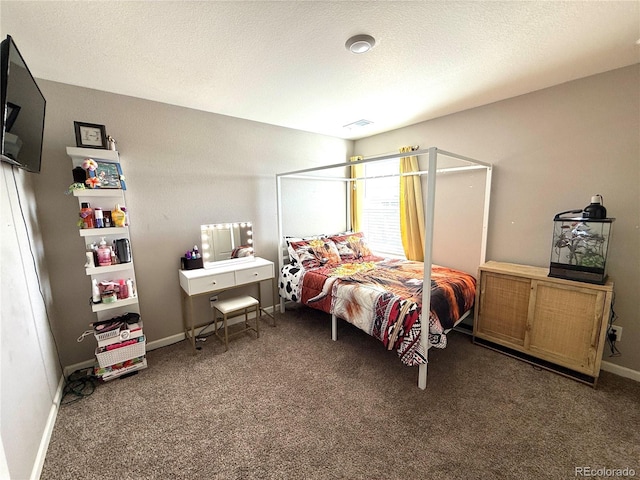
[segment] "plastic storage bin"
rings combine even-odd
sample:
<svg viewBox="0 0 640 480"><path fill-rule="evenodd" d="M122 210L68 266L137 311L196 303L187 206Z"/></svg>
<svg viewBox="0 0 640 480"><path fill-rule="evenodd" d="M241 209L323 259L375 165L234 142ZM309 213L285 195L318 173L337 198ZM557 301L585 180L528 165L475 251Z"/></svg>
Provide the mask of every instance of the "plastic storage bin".
<svg viewBox="0 0 640 480"><path fill-rule="evenodd" d="M96 349L95 354L100 367L106 367L115 364L120 363L133 358L140 357L145 355L146 341L144 335L141 340L134 344L129 345L102 352Z"/></svg>

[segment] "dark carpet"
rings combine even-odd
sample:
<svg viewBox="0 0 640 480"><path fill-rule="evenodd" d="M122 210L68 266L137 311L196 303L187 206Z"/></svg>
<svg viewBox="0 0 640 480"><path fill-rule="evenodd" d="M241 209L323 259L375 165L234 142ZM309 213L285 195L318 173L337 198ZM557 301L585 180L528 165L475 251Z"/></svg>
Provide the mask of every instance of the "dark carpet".
<svg viewBox="0 0 640 480"><path fill-rule="evenodd" d="M449 333L449 346L442 350L430 349L427 390L417 389L417 368L404 367L394 352L386 351L381 343L345 322L339 322L339 342L330 340L330 316L299 306L281 316L275 329L262 322L259 340L252 332L232 339L229 352L212 336L194 356L185 341L147 353L149 368L131 377L100 384L92 395L60 408L43 469L41 479L561 479L581 478L576 469L588 468L592 478L637 478L640 474L640 383L602 371L597 389L471 343L471 337L460 332ZM614 469L634 469L635 477L612 475Z"/></svg>

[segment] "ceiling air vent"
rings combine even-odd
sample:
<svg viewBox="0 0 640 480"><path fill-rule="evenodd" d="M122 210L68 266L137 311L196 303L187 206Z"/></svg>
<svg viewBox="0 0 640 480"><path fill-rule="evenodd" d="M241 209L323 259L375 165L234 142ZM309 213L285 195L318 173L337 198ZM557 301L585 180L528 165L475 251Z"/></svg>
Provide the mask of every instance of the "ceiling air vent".
<svg viewBox="0 0 640 480"><path fill-rule="evenodd" d="M353 129L354 128L359 128L364 127L373 123L374 122L364 119L360 119L362 120L359 120L343 126L343 128Z"/></svg>

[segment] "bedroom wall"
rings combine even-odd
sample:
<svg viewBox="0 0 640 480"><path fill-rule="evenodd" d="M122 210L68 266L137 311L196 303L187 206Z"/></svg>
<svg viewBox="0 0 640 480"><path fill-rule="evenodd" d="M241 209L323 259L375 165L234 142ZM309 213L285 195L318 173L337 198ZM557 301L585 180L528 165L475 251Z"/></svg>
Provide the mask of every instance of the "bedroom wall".
<svg viewBox="0 0 640 480"><path fill-rule="evenodd" d="M277 263L276 173L343 161L350 155L353 142L124 96L47 81L39 81L40 86L47 100L47 115L42 172L35 180L37 201L41 212L41 230L54 299L59 312L59 321L54 328L63 365L67 366L93 359L95 342L91 337L80 343L75 341L94 318L89 308L90 284L84 272L84 243L77 233L78 204L75 197L64 195L72 181L71 160L66 154L66 146L75 146L74 120L105 125L108 133L116 139L127 184L127 206L131 216L131 234L142 317L148 342L179 336L183 332L178 278L179 258L187 250L200 243L200 224L249 220L254 222L256 253ZM195 306L203 322L210 317L208 299L200 298ZM272 299L266 283L263 287L263 298Z"/></svg>
<svg viewBox="0 0 640 480"><path fill-rule="evenodd" d="M3 163L0 166L0 215L2 228L0 234L1 251L0 256L1 273L0 324L0 391L1 395L0 422L0 478L37 478L39 473L38 455L42 459L45 451L39 451L44 430L51 426L56 414L55 398L61 371L49 322L54 322L57 317L49 286L49 280L42 249L42 240L34 188L35 175Z"/></svg>
<svg viewBox="0 0 640 480"><path fill-rule="evenodd" d="M640 290L640 88L640 64L586 78L356 141L354 154L366 156L395 150L404 145L434 146L494 164L488 242L487 259L549 267L553 218L556 213L570 209L581 209L589 203L592 194L602 194L609 216L616 217L610 246L609 273L615 282L615 310L619 317L616 323L623 327L623 340L618 344L623 356L611 358L606 347L603 359L621 367L640 372L640 326L637 295ZM457 195L449 190L446 208L452 211L469 208L465 202L456 200ZM435 251L436 258L456 257L456 249ZM446 187L438 183L438 192Z"/></svg>
<svg viewBox="0 0 640 480"><path fill-rule="evenodd" d="M344 181L332 181L284 177L280 177L280 190L282 209L282 231L284 236L302 237L311 235L335 233L345 231L349 226L347 203L347 186Z"/></svg>

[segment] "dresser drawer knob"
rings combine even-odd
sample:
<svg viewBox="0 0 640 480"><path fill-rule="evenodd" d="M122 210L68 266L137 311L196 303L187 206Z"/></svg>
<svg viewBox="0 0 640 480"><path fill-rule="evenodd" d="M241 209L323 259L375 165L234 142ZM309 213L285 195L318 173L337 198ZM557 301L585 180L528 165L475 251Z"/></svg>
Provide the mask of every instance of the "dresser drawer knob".
<svg viewBox="0 0 640 480"><path fill-rule="evenodd" d="M258 273L256 272L255 271L253 275L255 276L258 276Z"/></svg>

